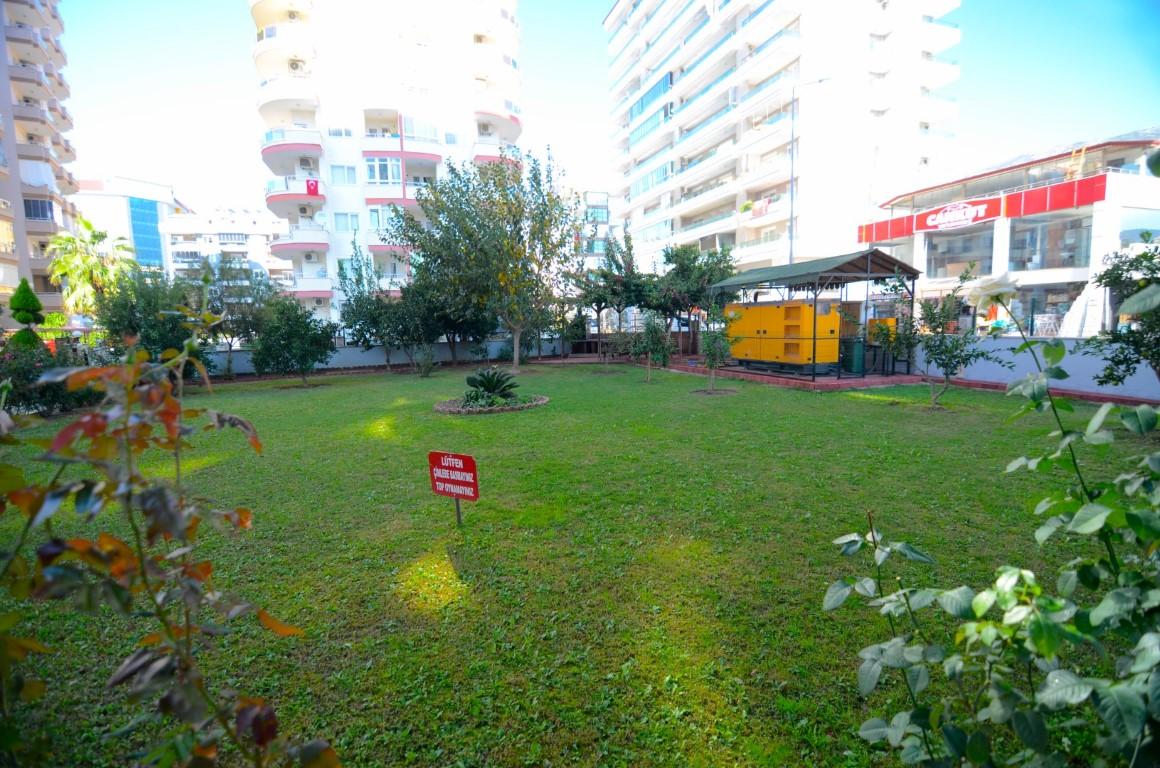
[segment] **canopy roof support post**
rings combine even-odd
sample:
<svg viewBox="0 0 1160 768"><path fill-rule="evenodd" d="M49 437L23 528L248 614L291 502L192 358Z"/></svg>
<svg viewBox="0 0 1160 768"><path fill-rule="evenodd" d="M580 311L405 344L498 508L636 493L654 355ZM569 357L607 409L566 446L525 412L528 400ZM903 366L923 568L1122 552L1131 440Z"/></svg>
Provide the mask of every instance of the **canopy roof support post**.
<svg viewBox="0 0 1160 768"><path fill-rule="evenodd" d="M811 365L811 382L816 381L817 357L817 317L818 299L820 292L820 278L816 278L814 287L812 319L813 321L812 344Z"/></svg>

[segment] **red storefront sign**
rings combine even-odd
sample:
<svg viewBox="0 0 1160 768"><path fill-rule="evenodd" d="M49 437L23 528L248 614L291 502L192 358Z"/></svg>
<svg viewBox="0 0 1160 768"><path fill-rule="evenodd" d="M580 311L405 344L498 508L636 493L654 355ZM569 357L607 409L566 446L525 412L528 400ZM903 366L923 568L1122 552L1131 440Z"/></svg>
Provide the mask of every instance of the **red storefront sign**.
<svg viewBox="0 0 1160 768"><path fill-rule="evenodd" d="M433 451L428 453L431 486L434 493L458 499L477 501L479 497L478 477L475 459L467 455Z"/></svg>
<svg viewBox="0 0 1160 768"><path fill-rule="evenodd" d="M948 230L970 226L974 224L998 218L1002 212L1002 197L993 197L952 203L915 215L915 231Z"/></svg>

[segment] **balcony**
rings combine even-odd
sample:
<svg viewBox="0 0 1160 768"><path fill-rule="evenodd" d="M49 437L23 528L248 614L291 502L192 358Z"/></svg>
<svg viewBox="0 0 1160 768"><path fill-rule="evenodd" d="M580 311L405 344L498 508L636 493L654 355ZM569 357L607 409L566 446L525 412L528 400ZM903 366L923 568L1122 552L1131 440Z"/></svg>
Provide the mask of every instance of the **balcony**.
<svg viewBox="0 0 1160 768"><path fill-rule="evenodd" d="M37 161L48 163L58 163L57 158L50 147L42 144L34 144L19 142L16 145L17 156L22 159Z"/></svg>
<svg viewBox="0 0 1160 768"><path fill-rule="evenodd" d="M291 228L288 234L280 237L273 241L270 245L271 252L278 257L284 259L303 258L307 253L318 254L326 254L329 249L329 236L327 230L320 225L300 224Z"/></svg>
<svg viewBox="0 0 1160 768"><path fill-rule="evenodd" d="M960 69L957 63L946 61L936 58L930 58L921 60L918 72L918 82L922 85L933 90L950 84L958 80L960 76Z"/></svg>
<svg viewBox="0 0 1160 768"><path fill-rule="evenodd" d="M289 218L293 216L304 216L311 217L322 208L326 201L323 182L316 177L290 176L270 180L266 186L266 203L271 212L282 218Z"/></svg>
<svg viewBox="0 0 1160 768"><path fill-rule="evenodd" d="M17 63L9 66L10 79L15 83L29 96L33 98L43 99L51 96L48 81L42 69L34 64Z"/></svg>
<svg viewBox="0 0 1160 768"><path fill-rule="evenodd" d="M74 150L72 143L58 133L52 137L52 147L61 162L73 162L77 157L77 150Z"/></svg>
<svg viewBox="0 0 1160 768"><path fill-rule="evenodd" d="M494 128L494 134L504 141L516 142L522 132L522 125L518 113L518 106L496 94L486 91L475 95L475 115L478 122L490 123Z"/></svg>
<svg viewBox="0 0 1160 768"><path fill-rule="evenodd" d="M25 228L28 235L39 235L52 236L58 233L61 228L57 222L51 219L39 219L25 218Z"/></svg>
<svg viewBox="0 0 1160 768"><path fill-rule="evenodd" d="M44 65L44 73L46 78L47 86L51 92L52 99L63 100L68 98L71 92L66 82L52 63Z"/></svg>
<svg viewBox="0 0 1160 768"><path fill-rule="evenodd" d="M73 127L72 114L65 108L66 107L54 98L49 104L49 112L52 116L52 122L56 124L57 128L62 131L71 131Z"/></svg>
<svg viewBox="0 0 1160 768"><path fill-rule="evenodd" d="M34 123L38 126L46 126L49 121L48 111L43 107L38 104L17 103L12 106L13 118L16 120Z"/></svg>
<svg viewBox="0 0 1160 768"><path fill-rule="evenodd" d="M682 241L687 242L710 234L737 229L737 214L733 209L712 215L701 217L686 223L677 228L676 232L680 235Z"/></svg>
<svg viewBox="0 0 1160 768"><path fill-rule="evenodd" d="M294 13L300 16L309 14L313 7L313 0L250 0L250 9L254 22L260 26L265 26L287 18L290 13Z"/></svg>
<svg viewBox="0 0 1160 768"><path fill-rule="evenodd" d="M322 140L320 132L314 129L280 128L268 131L264 136L261 152L266 165L276 174L282 176L292 175L299 165L300 159L306 157L317 160L322 154Z"/></svg>
<svg viewBox="0 0 1160 768"><path fill-rule="evenodd" d="M0 198L0 219L11 221L14 217L11 202L5 198Z"/></svg>
<svg viewBox="0 0 1160 768"><path fill-rule="evenodd" d="M79 190L79 184L76 178L71 172L62 169L56 176L57 182L61 193L67 195L76 194Z"/></svg>
<svg viewBox="0 0 1160 768"><path fill-rule="evenodd" d="M961 32L958 28L945 23L941 23L932 19L924 23L919 32L920 39L924 50L937 54L955 46L961 42Z"/></svg>
<svg viewBox="0 0 1160 768"><path fill-rule="evenodd" d="M477 136L472 152L473 161L477 163L502 160L505 150L518 150L516 145L501 140L494 136Z"/></svg>
<svg viewBox="0 0 1160 768"><path fill-rule="evenodd" d="M51 26L51 15L41 0L5 0L4 5L5 15L10 21L33 27ZM60 34L58 29L54 34Z"/></svg>
<svg viewBox="0 0 1160 768"><path fill-rule="evenodd" d="M788 196L775 195L770 197L755 201L751 209L740 216L740 226L758 228L772 224L789 218L789 203Z"/></svg>
<svg viewBox="0 0 1160 768"><path fill-rule="evenodd" d="M786 236L780 233L770 232L758 237L740 241L734 246L733 257L739 270L743 270L787 263L788 257L788 240Z"/></svg>
<svg viewBox="0 0 1160 768"><path fill-rule="evenodd" d="M299 273L293 273L291 280L291 286L288 291L298 298L329 298L333 296L333 281L326 273L326 269L321 269L309 274Z"/></svg>
<svg viewBox="0 0 1160 768"><path fill-rule="evenodd" d="M262 81L259 85L258 107L263 118L270 124L282 120L289 122L293 112L313 112L318 106L317 85L310 75L288 75L276 76Z"/></svg>
<svg viewBox="0 0 1160 768"><path fill-rule="evenodd" d="M380 290L393 294L399 294L402 288L411 282L405 276L397 275L391 275L380 278L379 283Z"/></svg>
<svg viewBox="0 0 1160 768"><path fill-rule="evenodd" d="M253 51L253 59L259 72L285 72L289 61L307 62L314 59L316 52L310 25L299 21L281 23L260 28L257 32L257 39Z"/></svg>
<svg viewBox="0 0 1160 768"><path fill-rule="evenodd" d="M5 37L10 50L15 58L38 64L44 64L50 60L50 47L42 37L39 31L33 27L17 24L8 24L5 28Z"/></svg>

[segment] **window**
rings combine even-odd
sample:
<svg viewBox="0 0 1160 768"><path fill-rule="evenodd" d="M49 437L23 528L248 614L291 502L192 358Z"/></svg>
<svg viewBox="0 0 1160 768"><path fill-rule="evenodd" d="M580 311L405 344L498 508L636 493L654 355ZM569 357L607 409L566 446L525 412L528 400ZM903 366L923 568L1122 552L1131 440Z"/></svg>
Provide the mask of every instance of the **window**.
<svg viewBox="0 0 1160 768"><path fill-rule="evenodd" d="M330 183L334 185L352 185L357 183L356 170L354 166L335 165L330 165L331 173Z"/></svg>
<svg viewBox="0 0 1160 768"><path fill-rule="evenodd" d="M371 229L380 229L384 228L389 220L391 214L391 210L389 206L372 206L368 208L369 220Z"/></svg>
<svg viewBox="0 0 1160 768"><path fill-rule="evenodd" d="M973 273L977 275L989 275L992 271L992 258L994 225L988 222L971 232L955 234L929 233L928 238L927 261L927 275L933 278L956 277L964 272L972 261L976 263Z"/></svg>
<svg viewBox="0 0 1160 768"><path fill-rule="evenodd" d="M399 158L389 157L379 157L377 158L367 158L366 162L367 174L367 183L372 184L401 184L401 162Z"/></svg>
<svg viewBox="0 0 1160 768"><path fill-rule="evenodd" d="M1086 286L1086 282L1075 282L1030 286L1019 288L1016 297L1012 299L1010 306L1013 314L1020 319L1031 334L1036 334L1036 326L1055 319L1046 315L1060 317L1066 314ZM1058 320L1051 324L1057 326Z"/></svg>
<svg viewBox="0 0 1160 768"><path fill-rule="evenodd" d="M457 135L453 133L445 133L444 143L448 145L456 145L458 142Z"/></svg>
<svg viewBox="0 0 1160 768"><path fill-rule="evenodd" d="M247 236L243 233L221 233L217 235L220 243L228 243L245 244L247 241Z"/></svg>
<svg viewBox="0 0 1160 768"><path fill-rule="evenodd" d="M61 293L61 286L53 284L47 275L35 274L33 277L33 285L34 291L38 294L57 294Z"/></svg>
<svg viewBox="0 0 1160 768"><path fill-rule="evenodd" d="M1087 267L1090 262L1092 216L1088 214L1079 216L1069 215L1055 215L1037 216L1014 219L1011 224L1010 267L1011 271L1023 271L1058 268Z"/></svg>
<svg viewBox="0 0 1160 768"><path fill-rule="evenodd" d="M157 201L134 197L129 197L128 202L132 242L136 261L143 266L158 268L165 266L159 226L160 216Z"/></svg>
<svg viewBox="0 0 1160 768"><path fill-rule="evenodd" d="M352 131L348 128L331 128L327 130L330 137L352 137Z"/></svg>
<svg viewBox="0 0 1160 768"><path fill-rule="evenodd" d="M607 223L609 219L609 210L606 208L589 208L586 212L588 221L602 223Z"/></svg>
<svg viewBox="0 0 1160 768"><path fill-rule="evenodd" d="M429 141L438 142L438 131L434 124L425 121L410 117L404 117L403 122L404 134L405 138Z"/></svg>
<svg viewBox="0 0 1160 768"><path fill-rule="evenodd" d="M350 232L359 230L359 213L344 213L338 212L333 214L334 224L335 230L339 232Z"/></svg>
<svg viewBox="0 0 1160 768"><path fill-rule="evenodd" d="M26 219L42 221L51 221L54 219L53 208L53 202L49 200L29 199L24 200L25 215Z"/></svg>

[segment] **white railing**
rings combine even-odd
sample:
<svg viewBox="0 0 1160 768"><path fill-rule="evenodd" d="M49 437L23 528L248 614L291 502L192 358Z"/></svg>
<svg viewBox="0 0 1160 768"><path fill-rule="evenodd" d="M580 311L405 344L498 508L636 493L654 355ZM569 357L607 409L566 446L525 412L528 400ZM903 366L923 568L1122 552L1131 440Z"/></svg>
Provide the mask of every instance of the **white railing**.
<svg viewBox="0 0 1160 768"><path fill-rule="evenodd" d="M321 144L321 133L316 129L303 129L293 128L291 129L275 129L266 132L263 138L263 148L275 144L292 143Z"/></svg>

